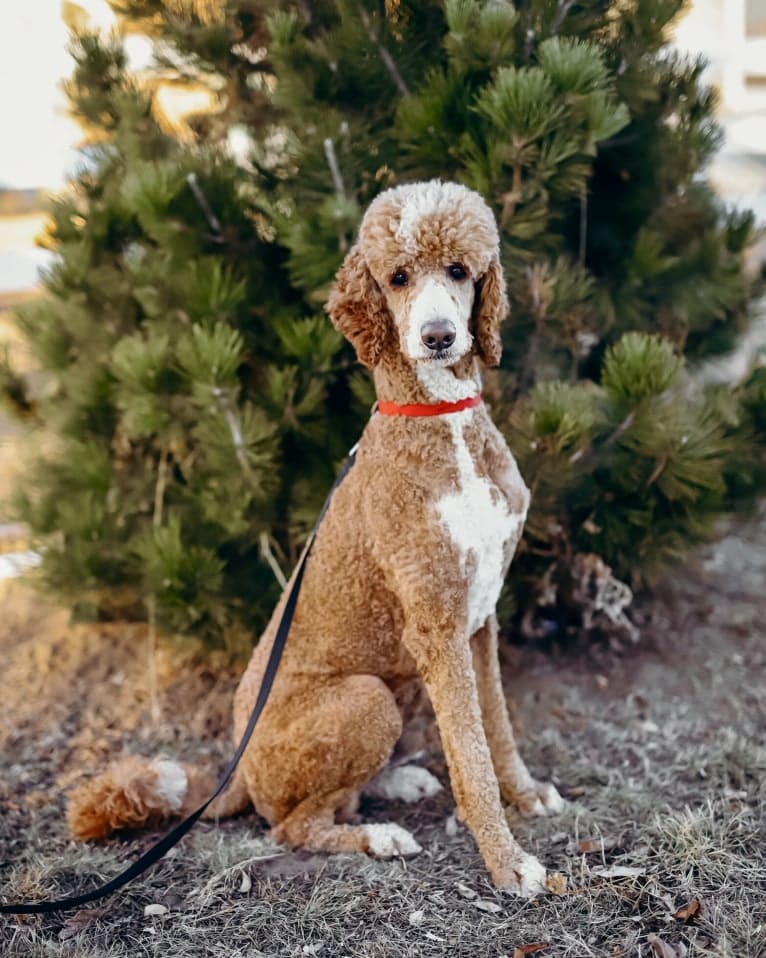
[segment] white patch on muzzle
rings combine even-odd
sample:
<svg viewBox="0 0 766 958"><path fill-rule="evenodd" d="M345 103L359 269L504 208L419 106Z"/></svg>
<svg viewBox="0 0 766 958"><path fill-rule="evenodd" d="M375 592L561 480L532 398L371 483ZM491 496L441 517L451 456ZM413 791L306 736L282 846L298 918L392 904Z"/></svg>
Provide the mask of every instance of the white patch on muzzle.
<svg viewBox="0 0 766 958"><path fill-rule="evenodd" d="M468 324L472 302L471 290L467 288L459 299L452 295L443 282L432 277L427 279L422 289L411 303L404 342L404 350L408 358L414 361L423 360L431 360L440 361L447 365L454 363L469 351L473 337L469 334ZM433 352L422 342L421 331L424 324L435 320L445 320L451 322L455 328L457 338L442 358L435 357Z"/></svg>

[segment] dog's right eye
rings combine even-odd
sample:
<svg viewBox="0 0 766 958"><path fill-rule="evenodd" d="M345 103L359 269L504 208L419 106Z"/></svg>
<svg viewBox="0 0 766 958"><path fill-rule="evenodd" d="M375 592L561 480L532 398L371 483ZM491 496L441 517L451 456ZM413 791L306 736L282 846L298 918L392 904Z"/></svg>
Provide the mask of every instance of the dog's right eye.
<svg viewBox="0 0 766 958"><path fill-rule="evenodd" d="M406 271L402 270L398 270L391 276L391 285L399 287L407 286L408 282L408 276Z"/></svg>

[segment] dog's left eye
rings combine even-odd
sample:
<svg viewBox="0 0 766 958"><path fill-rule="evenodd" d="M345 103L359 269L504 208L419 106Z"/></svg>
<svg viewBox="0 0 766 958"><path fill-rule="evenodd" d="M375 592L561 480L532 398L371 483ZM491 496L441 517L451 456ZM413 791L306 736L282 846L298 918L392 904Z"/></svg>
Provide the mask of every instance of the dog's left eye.
<svg viewBox="0 0 766 958"><path fill-rule="evenodd" d="M407 286L408 282L408 276L406 270L397 270L391 277L391 285L402 287Z"/></svg>
<svg viewBox="0 0 766 958"><path fill-rule="evenodd" d="M459 281L464 280L467 276L467 270L460 264L455 263L447 267L448 275L454 280Z"/></svg>

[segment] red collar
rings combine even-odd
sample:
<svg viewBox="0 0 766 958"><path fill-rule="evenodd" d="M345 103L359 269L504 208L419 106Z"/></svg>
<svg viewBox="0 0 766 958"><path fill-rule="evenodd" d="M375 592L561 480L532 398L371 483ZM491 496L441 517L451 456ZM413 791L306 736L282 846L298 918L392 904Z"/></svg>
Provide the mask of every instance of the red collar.
<svg viewBox="0 0 766 958"><path fill-rule="evenodd" d="M416 417L426 417L453 413L478 406L482 401L482 397L480 393L472 397L453 402L441 402L433 404L408 404L402 405L389 401L378 401L377 410L381 415Z"/></svg>

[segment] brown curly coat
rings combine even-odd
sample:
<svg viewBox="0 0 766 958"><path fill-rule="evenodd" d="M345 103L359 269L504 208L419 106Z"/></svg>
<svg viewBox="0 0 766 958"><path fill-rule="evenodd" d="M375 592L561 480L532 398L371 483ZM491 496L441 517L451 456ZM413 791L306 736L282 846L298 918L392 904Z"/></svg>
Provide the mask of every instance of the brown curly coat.
<svg viewBox="0 0 766 958"><path fill-rule="evenodd" d="M280 843L332 851L360 851L383 856L418 851L415 839L400 827L338 823L339 814L353 808L360 790L385 768L423 685L435 712L459 815L472 831L494 882L528 896L544 887L545 869L516 843L506 823L500 796L531 814L556 809L562 802L553 786L534 781L517 752L501 684L494 603L521 533L529 495L509 450L483 404L464 412L420 418L373 415L362 436L355 466L335 494L315 542L273 692L229 790L214 811L229 814L252 802ZM469 395L479 388L478 358L489 366L500 362L500 327L507 310L494 216L478 195L463 187L434 181L387 190L372 203L360 227L359 239L341 267L327 307L334 325L352 342L361 362L373 369L378 399L401 403L427 403ZM234 736L241 736L254 702L286 598L282 598L251 659L234 699ZM447 309L465 351L432 359L420 341L419 321ZM85 785L69 814L73 829L94 807ZM489 518L478 534L470 527L471 489ZM422 769L414 793L429 793ZM448 270L458 263L466 278L453 280ZM482 555L495 559L498 569L487 572Z"/></svg>

